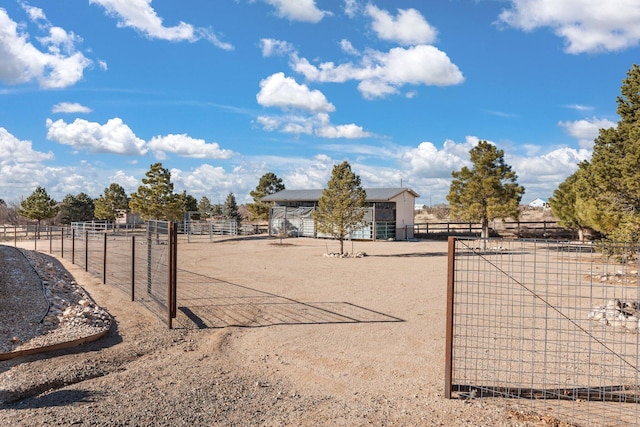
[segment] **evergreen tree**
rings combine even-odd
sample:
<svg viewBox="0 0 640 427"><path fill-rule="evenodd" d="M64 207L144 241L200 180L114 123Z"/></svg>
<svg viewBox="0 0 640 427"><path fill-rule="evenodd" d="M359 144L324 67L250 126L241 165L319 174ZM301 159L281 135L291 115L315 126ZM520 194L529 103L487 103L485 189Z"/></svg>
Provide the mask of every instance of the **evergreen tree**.
<svg viewBox="0 0 640 427"><path fill-rule="evenodd" d="M213 218L222 218L223 216L223 205L222 205L218 203L212 206L211 214Z"/></svg>
<svg viewBox="0 0 640 427"><path fill-rule="evenodd" d="M201 216L201 217L208 218L212 213L213 208L209 199L205 196L203 196L200 200L197 206L197 209Z"/></svg>
<svg viewBox="0 0 640 427"><path fill-rule="evenodd" d="M116 183L111 183L109 187L104 189L104 194L98 197L95 201L95 214L96 218L110 221L114 221L124 212L128 211L129 199L123 187Z"/></svg>
<svg viewBox="0 0 640 427"><path fill-rule="evenodd" d="M174 188L169 170L162 167L162 163L155 163L150 166L150 170L146 172L146 178L142 178L142 185L138 187L138 191L132 194L129 206L132 212L140 213L141 217L145 220L155 219L156 220L163 220L178 221L182 219L185 211L183 199L177 194L173 192Z"/></svg>
<svg viewBox="0 0 640 427"><path fill-rule="evenodd" d="M22 201L18 210L18 214L23 217L34 220L37 220L39 226L42 219L54 218L58 211L57 203L47 193L45 188L38 186L31 195Z"/></svg>
<svg viewBox="0 0 640 427"><path fill-rule="evenodd" d="M65 224L70 224L73 222L92 221L94 217L95 206L93 198L82 192L74 196L70 194L66 195L59 207L60 209L61 221Z"/></svg>
<svg viewBox="0 0 640 427"><path fill-rule="evenodd" d="M517 184L517 175L504 160L504 152L486 141L482 141L470 150L471 168L464 167L459 171L452 172L453 178L447 198L450 204L452 217L468 221L479 221L482 227L481 238L489 238L489 221L498 218L504 219L509 217L517 219L519 215L519 204L525 189Z"/></svg>
<svg viewBox="0 0 640 427"><path fill-rule="evenodd" d="M285 189L282 179L277 177L274 173L268 172L261 177L257 186L250 194L255 203L247 204L247 208L250 214L249 220L268 220L271 206L271 204L261 202L262 198Z"/></svg>
<svg viewBox="0 0 640 427"><path fill-rule="evenodd" d="M623 81L621 88L621 95L617 99L620 120L615 128L601 129L594 143L593 155L590 161L580 164L580 178L576 184L578 190L576 204L578 214L592 228L600 232L612 240L622 242L640 242L640 167L640 68L634 64Z"/></svg>
<svg viewBox="0 0 640 427"><path fill-rule="evenodd" d="M183 192L181 197L182 197L184 204L185 210L188 212L197 212L198 210L198 203L197 199L193 196L186 193L186 192L187 191Z"/></svg>
<svg viewBox="0 0 640 427"><path fill-rule="evenodd" d="M345 161L333 167L331 177L318 202L318 208L314 213L317 230L322 233L330 235L340 241L340 254L344 254L344 241L350 234L366 225L365 217L366 192L361 186L360 177L353 172L349 163Z"/></svg>
<svg viewBox="0 0 640 427"><path fill-rule="evenodd" d="M191 219L196 220L200 220L200 215L198 211L198 202L196 198L188 194L184 191L180 196L184 209L183 217L188 211L192 213Z"/></svg>
<svg viewBox="0 0 640 427"><path fill-rule="evenodd" d="M239 212L235 197L233 193L229 193L222 208L222 215L226 220L235 221L240 225L242 218Z"/></svg>
<svg viewBox="0 0 640 427"><path fill-rule="evenodd" d="M558 224L566 228L578 230L578 236L579 240L584 240L584 231L588 226L583 218L579 214L577 207L578 192L577 185L581 171L580 169L570 176L554 191L553 195L549 200L549 204L554 214L558 219Z"/></svg>

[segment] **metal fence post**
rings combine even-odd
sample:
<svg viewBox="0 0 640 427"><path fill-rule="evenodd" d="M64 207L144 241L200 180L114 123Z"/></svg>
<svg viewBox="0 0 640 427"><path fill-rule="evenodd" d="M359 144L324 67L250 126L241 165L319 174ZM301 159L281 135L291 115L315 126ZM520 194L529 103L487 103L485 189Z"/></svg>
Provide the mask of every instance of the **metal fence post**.
<svg viewBox="0 0 640 427"><path fill-rule="evenodd" d="M152 238L152 233L153 233L152 229L154 226L157 227L156 223L150 220L147 225L147 293L150 294L152 289L151 275L152 255L152 245L153 247Z"/></svg>
<svg viewBox="0 0 640 427"><path fill-rule="evenodd" d="M135 302L135 235L132 235L131 242L131 300Z"/></svg>
<svg viewBox="0 0 640 427"><path fill-rule="evenodd" d="M103 284L106 284L107 270L107 234L106 229L104 233L103 252Z"/></svg>
<svg viewBox="0 0 640 427"><path fill-rule="evenodd" d="M75 228L72 228L72 244L71 255L72 261L71 259L72 264L75 264Z"/></svg>
<svg viewBox="0 0 640 427"><path fill-rule="evenodd" d="M173 265L171 266L172 276L172 282L173 302L171 312L174 319L177 315L177 259L178 255L177 244L177 238L178 232L177 228L174 228L172 245L173 249Z"/></svg>
<svg viewBox="0 0 640 427"><path fill-rule="evenodd" d="M175 317L176 297L176 288L175 284L176 276L175 272L176 250L175 250L177 242L176 235L177 223L169 222L168 225L168 242L169 247L168 258L168 296L167 300L168 304L167 310L168 318L168 325L169 329L173 329L173 318Z"/></svg>
<svg viewBox="0 0 640 427"><path fill-rule="evenodd" d="M453 331L454 301L455 271L455 247L456 237L448 237L448 256L447 279L446 328L445 361L445 391L444 389L445 398L451 399L453 366Z"/></svg>
<svg viewBox="0 0 640 427"><path fill-rule="evenodd" d="M85 271L89 272L88 271L88 267L89 249L89 231L87 230L85 230Z"/></svg>
<svg viewBox="0 0 640 427"><path fill-rule="evenodd" d="M64 234L65 230L64 227L62 227L61 232L61 258L64 258Z"/></svg>

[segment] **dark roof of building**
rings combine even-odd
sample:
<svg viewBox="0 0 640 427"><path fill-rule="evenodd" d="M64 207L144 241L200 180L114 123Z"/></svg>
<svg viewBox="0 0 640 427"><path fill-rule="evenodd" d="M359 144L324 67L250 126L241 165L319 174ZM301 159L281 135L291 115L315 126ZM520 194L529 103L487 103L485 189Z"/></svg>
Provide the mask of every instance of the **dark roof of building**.
<svg viewBox="0 0 640 427"><path fill-rule="evenodd" d="M298 201L310 202L314 201L318 201L322 194L323 189L297 190L285 190L266 196L261 199L262 202L275 202ZM367 202L376 202L388 201L398 195L406 191L413 195L415 197L419 197L419 194L409 188L364 188L367 195Z"/></svg>

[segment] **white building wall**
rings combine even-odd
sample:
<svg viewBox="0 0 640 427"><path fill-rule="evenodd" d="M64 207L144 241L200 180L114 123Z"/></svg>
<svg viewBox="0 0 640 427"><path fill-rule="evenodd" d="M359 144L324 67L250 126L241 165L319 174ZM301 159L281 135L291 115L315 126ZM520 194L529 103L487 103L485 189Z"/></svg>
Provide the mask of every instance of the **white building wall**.
<svg viewBox="0 0 640 427"><path fill-rule="evenodd" d="M414 195L407 191L403 191L402 193L391 199L391 201L396 203L396 239L401 240L413 238L413 233L415 201Z"/></svg>

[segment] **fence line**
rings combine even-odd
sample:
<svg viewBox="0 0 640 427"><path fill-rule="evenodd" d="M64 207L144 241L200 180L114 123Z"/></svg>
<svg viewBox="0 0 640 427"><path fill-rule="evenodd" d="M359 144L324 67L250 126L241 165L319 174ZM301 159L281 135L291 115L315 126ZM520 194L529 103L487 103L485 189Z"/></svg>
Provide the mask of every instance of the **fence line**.
<svg viewBox="0 0 640 427"><path fill-rule="evenodd" d="M640 291L636 248L632 246L583 245L531 240L482 240L451 237L449 243L445 385L445 395L449 398L511 398L519 408L576 425L638 425L640 421L640 372L638 368L640 360ZM622 263L605 254L636 255L632 263Z"/></svg>
<svg viewBox="0 0 640 427"><path fill-rule="evenodd" d="M178 223L178 233L186 235L188 241L186 242L208 240L213 243L215 236L234 236L241 235L264 234L268 232L268 225L252 224L243 224L236 221L228 220L213 220L209 219L205 220L196 220L190 219Z"/></svg>
<svg viewBox="0 0 640 427"><path fill-rule="evenodd" d="M561 239L566 238L571 239L576 237L576 231L565 228L559 225L557 221L491 221L489 229L490 235L494 237L541 238ZM415 238L445 238L452 236L481 237L482 227L480 223L470 222L443 221L441 222L427 222L413 224Z"/></svg>
<svg viewBox="0 0 640 427"><path fill-rule="evenodd" d="M34 242L33 249L53 254L69 260L74 264L101 279L102 283L114 286L131 295L132 301L139 302L166 322L171 329L176 313L177 228L175 224L165 221L148 221L144 228L128 229L122 232L117 229L104 227L101 232L94 229L92 225L65 227L42 227L37 230L31 230L24 235L32 237Z"/></svg>

